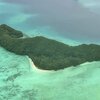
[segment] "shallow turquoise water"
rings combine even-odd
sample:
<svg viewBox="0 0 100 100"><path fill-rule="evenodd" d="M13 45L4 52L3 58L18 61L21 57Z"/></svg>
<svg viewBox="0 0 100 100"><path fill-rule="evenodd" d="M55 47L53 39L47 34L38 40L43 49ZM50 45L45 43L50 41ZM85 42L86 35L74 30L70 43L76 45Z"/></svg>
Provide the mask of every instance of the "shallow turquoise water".
<svg viewBox="0 0 100 100"><path fill-rule="evenodd" d="M33 27L33 30L27 31L24 33L26 34L30 37L38 36L42 36L52 39L62 42L66 44L74 46L76 45L83 44L79 41L77 41L70 38L65 37L61 34L60 36L60 34L49 27L38 27L34 29ZM24 30L23 29L23 31L24 31Z"/></svg>
<svg viewBox="0 0 100 100"><path fill-rule="evenodd" d="M2 48L0 48L0 91L0 100L100 100L100 94L99 96L100 88L100 62L96 62L88 63L88 62L79 66L75 67L70 67L63 70L56 71L45 71L37 69L31 65L27 57L25 56L19 56L14 54L7 51Z"/></svg>

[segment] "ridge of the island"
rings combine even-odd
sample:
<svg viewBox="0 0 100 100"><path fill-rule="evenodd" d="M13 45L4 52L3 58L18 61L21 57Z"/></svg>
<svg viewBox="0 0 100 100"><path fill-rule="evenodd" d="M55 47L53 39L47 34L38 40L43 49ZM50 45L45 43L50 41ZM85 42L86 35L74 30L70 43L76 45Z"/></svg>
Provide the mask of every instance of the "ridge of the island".
<svg viewBox="0 0 100 100"><path fill-rule="evenodd" d="M66 68L72 66L76 66L83 63L88 62L96 61L100 61L100 45L92 44L84 44L76 46L70 46L66 44L59 42L55 40L49 39L45 37L41 36L31 37L33 38L27 37L23 38L24 34L20 31L16 30L5 24L1 24L3 25L0 25L0 46L1 46L7 50L16 54L21 55L26 55L30 57L36 66L37 67L41 69L50 70L57 70Z"/></svg>

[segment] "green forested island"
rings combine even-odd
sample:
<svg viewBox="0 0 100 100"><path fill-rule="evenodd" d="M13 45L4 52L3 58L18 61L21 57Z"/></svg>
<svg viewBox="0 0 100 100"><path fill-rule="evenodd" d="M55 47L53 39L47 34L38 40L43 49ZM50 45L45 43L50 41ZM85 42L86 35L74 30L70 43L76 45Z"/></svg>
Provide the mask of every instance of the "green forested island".
<svg viewBox="0 0 100 100"><path fill-rule="evenodd" d="M59 42L55 40L49 39L41 36L37 36L32 38L26 37L28 38L23 38L23 33L20 31L14 29L4 24L3 24L1 25L0 26L0 46L1 46L7 50L16 54L21 55L28 55L32 60L37 67L41 69L50 70L57 70L72 66L75 66L81 64L85 62L100 61L100 45L92 44L86 45L88 44L84 44L77 46L70 46L63 43Z"/></svg>

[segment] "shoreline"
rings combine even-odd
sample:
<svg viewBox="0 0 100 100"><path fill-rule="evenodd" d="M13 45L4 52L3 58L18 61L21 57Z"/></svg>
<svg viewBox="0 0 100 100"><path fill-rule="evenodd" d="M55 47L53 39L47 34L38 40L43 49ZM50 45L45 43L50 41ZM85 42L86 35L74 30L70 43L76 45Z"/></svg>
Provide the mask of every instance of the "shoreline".
<svg viewBox="0 0 100 100"><path fill-rule="evenodd" d="M32 60L32 59L27 56L27 58L32 69L37 71L40 72L51 72L55 70L51 70L49 71L50 70L45 70L37 68Z"/></svg>

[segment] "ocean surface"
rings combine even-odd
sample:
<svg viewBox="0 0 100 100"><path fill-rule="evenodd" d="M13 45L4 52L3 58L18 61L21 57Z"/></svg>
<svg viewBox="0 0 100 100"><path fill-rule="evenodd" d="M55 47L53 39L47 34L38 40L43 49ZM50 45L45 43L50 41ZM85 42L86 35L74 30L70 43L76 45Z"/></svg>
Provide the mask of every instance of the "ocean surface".
<svg viewBox="0 0 100 100"><path fill-rule="evenodd" d="M37 69L32 62L27 56L20 56L13 53L11 53L0 47L0 100L100 100L100 62L90 62L92 63L87 62L76 67L71 67L67 68L57 71L48 71Z"/></svg>

